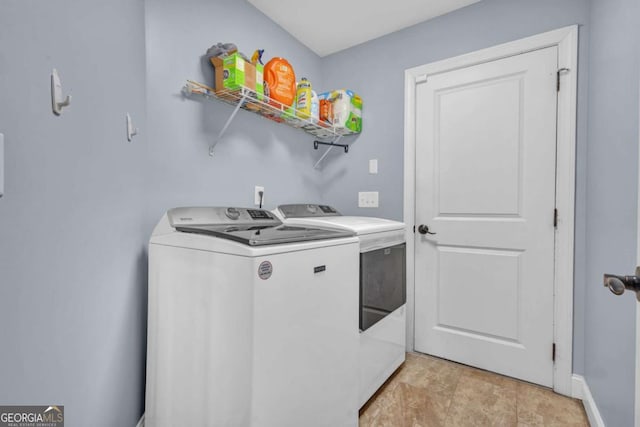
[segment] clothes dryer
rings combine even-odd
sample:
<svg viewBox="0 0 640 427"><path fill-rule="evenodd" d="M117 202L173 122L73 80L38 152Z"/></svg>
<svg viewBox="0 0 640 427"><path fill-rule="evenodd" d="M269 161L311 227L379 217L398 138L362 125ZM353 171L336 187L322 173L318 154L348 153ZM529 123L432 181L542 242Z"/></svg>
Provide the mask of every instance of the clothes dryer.
<svg viewBox="0 0 640 427"><path fill-rule="evenodd" d="M312 204L289 204L278 206L274 213L288 225L297 226L327 227L356 233L360 243L359 270L358 284L360 301L359 310L360 343L359 360L359 405L363 406L377 390L405 360L406 334L406 258L405 223L379 218L341 215L336 209L328 205Z"/></svg>

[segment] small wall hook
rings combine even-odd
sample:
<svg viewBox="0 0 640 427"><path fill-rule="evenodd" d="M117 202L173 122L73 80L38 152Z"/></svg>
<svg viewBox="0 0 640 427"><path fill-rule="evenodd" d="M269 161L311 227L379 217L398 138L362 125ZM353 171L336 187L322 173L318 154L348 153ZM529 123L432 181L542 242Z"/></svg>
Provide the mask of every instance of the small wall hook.
<svg viewBox="0 0 640 427"><path fill-rule="evenodd" d="M54 114L59 116L62 112L62 108L70 105L71 101L71 96L63 97L62 91L62 87L60 79L57 70L53 68L51 76L51 87L52 105L52 109Z"/></svg>
<svg viewBox="0 0 640 427"><path fill-rule="evenodd" d="M138 128L134 128L133 125L131 117L129 113L127 113L126 116L126 120L127 138L129 142L131 142L133 137L134 136L138 134Z"/></svg>

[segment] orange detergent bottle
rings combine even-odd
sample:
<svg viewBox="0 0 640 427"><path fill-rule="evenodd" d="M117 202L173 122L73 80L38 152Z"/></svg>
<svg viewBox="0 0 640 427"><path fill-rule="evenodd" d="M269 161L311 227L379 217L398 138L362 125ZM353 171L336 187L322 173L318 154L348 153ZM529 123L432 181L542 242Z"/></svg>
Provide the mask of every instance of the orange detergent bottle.
<svg viewBox="0 0 640 427"><path fill-rule="evenodd" d="M283 58L277 57L271 59L264 67L265 95L287 107L292 105L296 96L296 80L294 70L287 60ZM277 107L281 107L276 103L270 103Z"/></svg>

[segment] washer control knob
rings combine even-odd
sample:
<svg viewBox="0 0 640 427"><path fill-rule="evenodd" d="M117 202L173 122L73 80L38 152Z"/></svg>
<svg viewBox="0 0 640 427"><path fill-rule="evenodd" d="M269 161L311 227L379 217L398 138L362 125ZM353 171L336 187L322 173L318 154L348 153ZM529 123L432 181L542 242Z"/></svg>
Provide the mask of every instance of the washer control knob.
<svg viewBox="0 0 640 427"><path fill-rule="evenodd" d="M227 208L225 213L228 218L232 220L237 220L240 216L240 211L236 208L230 207L228 208Z"/></svg>

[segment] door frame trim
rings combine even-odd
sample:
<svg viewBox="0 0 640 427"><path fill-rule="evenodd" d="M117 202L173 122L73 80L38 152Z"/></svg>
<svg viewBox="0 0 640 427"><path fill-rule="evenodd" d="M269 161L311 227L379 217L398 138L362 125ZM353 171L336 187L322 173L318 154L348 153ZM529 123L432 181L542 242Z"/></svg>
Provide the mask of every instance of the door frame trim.
<svg viewBox="0 0 640 427"><path fill-rule="evenodd" d="M415 181L416 177L415 152L416 137L415 126L415 98L416 86L433 75L492 61L553 46L558 46L558 69L566 68L570 71L561 74L561 89L558 94L556 159L557 163L555 204L558 211L558 226L555 232L554 277L554 340L557 349L553 375L553 390L560 394L571 396L572 392L573 324L575 189L575 175L577 103L578 25L573 25L455 57L415 67L405 70L404 174L404 220L406 228L407 258L407 349L413 351L414 346L415 282L415 242L413 228L415 221Z"/></svg>
<svg viewBox="0 0 640 427"><path fill-rule="evenodd" d="M636 354L635 361L636 359L635 372L635 393L634 416L634 423L635 427L640 427L640 302L636 302ZM637 252L636 254L637 262L636 266L640 266L640 195L638 198L637 223ZM640 190L640 173L638 179L638 187ZM639 131L638 142L640 148L640 133ZM640 149L639 151L639 165L640 163ZM640 91L638 100L640 101ZM638 117L640 122L640 113ZM639 76L638 75L640 81L640 74Z"/></svg>

